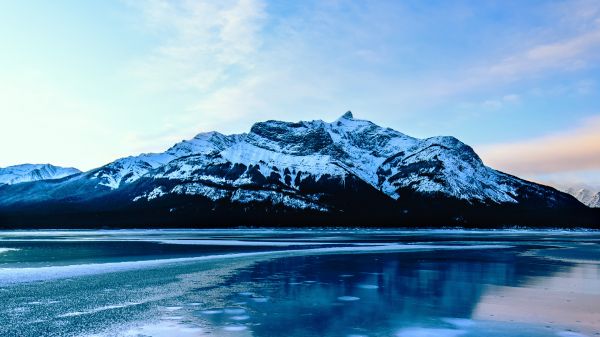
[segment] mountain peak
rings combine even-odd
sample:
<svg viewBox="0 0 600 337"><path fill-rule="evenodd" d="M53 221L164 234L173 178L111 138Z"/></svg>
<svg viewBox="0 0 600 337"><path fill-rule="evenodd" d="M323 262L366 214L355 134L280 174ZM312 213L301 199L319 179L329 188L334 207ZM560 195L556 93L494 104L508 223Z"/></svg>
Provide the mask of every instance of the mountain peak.
<svg viewBox="0 0 600 337"><path fill-rule="evenodd" d="M352 113L350 110L348 111L341 116L341 118L346 119L352 119L354 118Z"/></svg>

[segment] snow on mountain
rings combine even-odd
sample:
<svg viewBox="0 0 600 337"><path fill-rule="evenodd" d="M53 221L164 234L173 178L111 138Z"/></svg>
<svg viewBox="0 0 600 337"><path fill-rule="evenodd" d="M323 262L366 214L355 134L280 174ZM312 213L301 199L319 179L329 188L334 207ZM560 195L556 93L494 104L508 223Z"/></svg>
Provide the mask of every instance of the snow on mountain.
<svg viewBox="0 0 600 337"><path fill-rule="evenodd" d="M427 195L442 195L468 201L503 203L518 203L520 190L525 189L531 194L542 194L546 191L538 185L502 173L485 166L475 152L468 146L453 137L435 137L424 139L413 138L391 129L381 127L369 121L354 119L352 113L348 112L334 122L327 123L320 120L294 123L275 121L255 123L248 134L229 136L202 136L205 141L181 155L172 150L188 142L180 143L162 155L168 157L162 162L171 161L159 167L150 165L143 169L154 179L167 179L178 182L174 186L164 187L137 196L135 200L156 198L171 193L204 195L213 200L228 199L232 201L247 200L253 197L259 200L269 199L274 202L276 198L264 196L274 191L295 200L296 205L317 209L325 207L318 204L318 193L298 193L301 185L310 180L317 182L324 178L343 184L347 176L355 176L394 199L399 199L407 190ZM138 173L124 181L129 182L144 175ZM242 191L246 195L244 200L239 198ZM260 186L263 190L259 192L254 190Z"/></svg>
<svg viewBox="0 0 600 337"><path fill-rule="evenodd" d="M178 143L163 153L149 153L122 158L93 171L91 177L100 181L100 185L106 186L112 189L116 189L123 183L130 183L138 179L143 176L151 170L161 166L177 158L190 155L207 154L223 150L234 143L238 136L226 136L216 132L209 132L199 134L191 140L186 140Z"/></svg>
<svg viewBox="0 0 600 337"><path fill-rule="evenodd" d="M569 188L564 191L572 195L584 204L590 207L595 208L600 208L600 191L595 192L589 189L585 188Z"/></svg>
<svg viewBox="0 0 600 337"><path fill-rule="evenodd" d="M9 185L18 183L42 180L51 179L58 179L81 172L77 169L60 167L49 164L23 164L21 165L17 165L4 168L0 168L0 185L5 184Z"/></svg>

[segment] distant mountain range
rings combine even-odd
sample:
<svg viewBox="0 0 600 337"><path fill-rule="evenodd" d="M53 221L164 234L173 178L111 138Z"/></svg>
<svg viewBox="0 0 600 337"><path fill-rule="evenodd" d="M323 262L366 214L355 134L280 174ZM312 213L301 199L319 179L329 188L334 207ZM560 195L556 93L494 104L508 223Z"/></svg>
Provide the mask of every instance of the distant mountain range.
<svg viewBox="0 0 600 337"><path fill-rule="evenodd" d="M104 166L85 172L75 172L58 180L58 175L48 176L49 180L13 177L0 186L0 224L7 226L149 226L208 227L239 225L294 226L317 225L430 226L568 225L593 226L600 222L598 215L569 194L497 171L484 165L472 148L453 137L444 136L418 139L368 121L355 119L350 111L331 123L319 120L297 122L267 121L254 124L249 133L232 135L209 132L179 143L162 153L151 153L118 159Z"/></svg>
<svg viewBox="0 0 600 337"><path fill-rule="evenodd" d="M5 168L0 168L0 185L7 184L14 184L18 183L61 178L82 172L80 170L73 168L67 168L56 166L49 164L23 164L21 165L10 166Z"/></svg>
<svg viewBox="0 0 600 337"><path fill-rule="evenodd" d="M595 208L600 208L600 192L595 192L589 189L585 188L576 188L572 187L564 191L576 197L580 201L584 204L590 207Z"/></svg>

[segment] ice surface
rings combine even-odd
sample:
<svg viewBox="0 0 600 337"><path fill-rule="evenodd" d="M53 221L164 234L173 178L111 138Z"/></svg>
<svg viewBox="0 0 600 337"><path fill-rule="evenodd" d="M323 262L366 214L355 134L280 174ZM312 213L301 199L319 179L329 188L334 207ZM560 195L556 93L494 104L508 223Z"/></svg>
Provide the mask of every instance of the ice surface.
<svg viewBox="0 0 600 337"><path fill-rule="evenodd" d="M229 240L231 254L220 254L197 260L163 258L139 265L134 261L129 265L90 263L79 267L101 275L79 278L78 266L57 266L65 269L31 268L23 270L26 279L0 286L0 298L6 309L0 320L26 333L2 333L7 324L0 325L0 336L40 336L45 331L58 331L63 335L83 336L85 332L102 333L97 336L191 336L196 335L243 336L284 335L296 337L311 335L332 336L366 335L373 336L418 336L464 337L468 336L591 337L597 332L597 288L593 282L597 277L597 265L587 263L581 269L528 253L553 251L542 246L562 247L566 240L579 249L594 253L598 233L506 231L457 231L341 230L291 229L278 231L269 230L149 231L79 231L77 235L69 231L37 231L30 235L36 245L35 240L55 241L58 250L62 241L76 241L94 246L101 240L151 241L171 245L164 240ZM261 255L238 255L236 245L242 246L244 241L261 241L279 243L309 242L313 244L334 243L340 245L315 248L300 246L282 251L261 251ZM18 248L27 232L16 234L0 232L0 240L17 240L10 245ZM517 237L517 247L493 252L464 252L468 249L504 248ZM13 268L0 269L0 282L21 276L13 273ZM47 282L25 283L31 274L41 275ZM245 332L223 330L227 327L246 326ZM254 303L252 298L260 300L269 296L269 304ZM539 320L523 315L524 310L536 316ZM522 288L534 288L526 292L514 292ZM409 254L386 254L404 251L413 252ZM393 242L416 242L420 244L399 244ZM223 271L228 266L235 266L233 271ZM553 312L560 314L560 318L551 317ZM199 249L179 246L175 249ZM136 273L119 273L133 269Z"/></svg>

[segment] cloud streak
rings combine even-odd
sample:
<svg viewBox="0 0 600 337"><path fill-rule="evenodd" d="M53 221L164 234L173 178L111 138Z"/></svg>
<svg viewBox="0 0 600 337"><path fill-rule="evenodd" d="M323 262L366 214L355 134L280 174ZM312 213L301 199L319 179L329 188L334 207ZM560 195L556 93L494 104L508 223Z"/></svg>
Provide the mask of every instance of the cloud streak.
<svg viewBox="0 0 600 337"><path fill-rule="evenodd" d="M423 86L429 88L432 96L451 97L488 88L500 87L523 81L542 78L550 74L565 73L596 67L600 59L600 4L596 1L566 1L547 7L541 7L539 12L544 12L553 24L537 31L533 30L529 34L517 35L511 40L512 47L502 48L497 52L482 56L477 63L465 64L455 73L441 74L438 79L427 79Z"/></svg>

